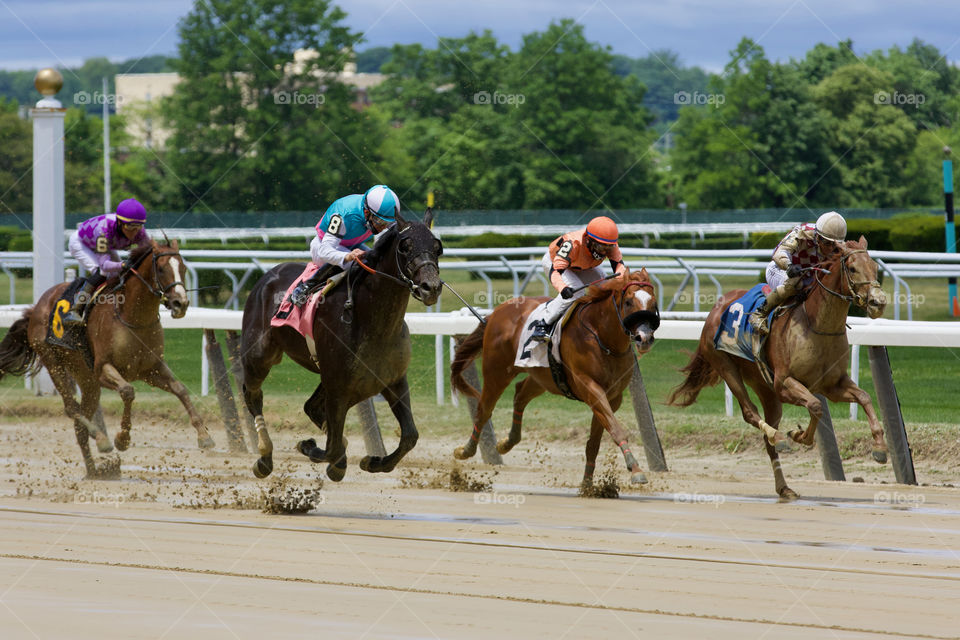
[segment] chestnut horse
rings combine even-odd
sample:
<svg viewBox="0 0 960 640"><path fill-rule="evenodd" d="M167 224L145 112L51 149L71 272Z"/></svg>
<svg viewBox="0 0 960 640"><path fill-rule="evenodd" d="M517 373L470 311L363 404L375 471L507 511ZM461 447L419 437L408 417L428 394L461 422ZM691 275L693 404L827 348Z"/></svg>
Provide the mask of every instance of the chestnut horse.
<svg viewBox="0 0 960 640"><path fill-rule="evenodd" d="M177 380L163 359L163 334L158 313L161 302L171 309L174 318L183 318L189 303L183 283L185 267L175 242L164 246L152 241L133 250L127 262L128 267L109 281L93 302L84 329L95 361L91 370L81 352L46 343L46 339L52 306L58 301L68 284L63 283L51 288L13 324L0 345L0 378L6 373L22 375L35 367L37 359L47 370L63 401L67 416L73 419L76 438L81 450L88 478L116 473L116 464L105 464L98 468L90 451L88 440L96 429L90 422L99 405L101 386L118 391L124 403L121 430L116 434L114 443L119 451L126 450L130 444L131 406L136 393L130 381L138 380L176 395L185 408L198 435L198 445L203 448L213 447L213 441L191 402L185 385ZM78 405L74 395L74 383L80 386L81 400ZM54 321L58 323L65 309L59 309Z"/></svg>
<svg viewBox="0 0 960 640"><path fill-rule="evenodd" d="M256 423L260 457L253 466L254 476L264 478L273 470L273 448L263 413L263 383L272 367L280 363L284 354L322 379L302 409L317 427L326 431L326 446L320 449L312 438L299 443L297 449L313 462L328 462L327 475L331 480L341 481L346 471L346 442L343 436L344 421L349 408L381 392L400 425L401 435L397 450L384 457L366 456L359 465L368 472L389 472L415 445L419 436L412 415L406 374L411 356L410 336L404 317L411 293L428 307L436 302L442 289L437 259L442 253L442 245L429 229L433 214L428 210L423 222L401 220L380 234L372 250L363 257L364 264L349 263L343 282L329 292L317 306L313 328L317 359L312 359L305 338L290 326L272 327L271 322L291 283L303 272L304 263L285 263L272 268L256 283L245 304L242 325L243 398Z"/></svg>
<svg viewBox="0 0 960 640"><path fill-rule="evenodd" d="M772 372L773 386L765 382L756 363L716 349L714 341L724 310L743 294L744 290L730 291L718 301L709 314L702 332L697 352L683 370L688 376L670 395L668 404L684 407L694 403L700 390L723 379L739 403L744 420L763 432L765 448L773 466L776 492L784 500L794 500L799 496L786 485L776 449L777 442L784 439L778 430L784 402L807 408L810 418L807 428L787 433L796 442L811 447L822 412L820 400L813 394L822 394L833 402L858 403L866 413L874 441L873 457L878 462L886 462L887 446L869 395L857 386L848 375L849 348L845 325L851 302L866 310L871 319L882 315L887 300L877 280L878 265L868 256L866 239L861 236L859 242L849 241L817 268L802 300L774 319L763 351ZM745 385L751 386L759 397L764 410L764 420L750 399ZM741 324L746 321L746 309Z"/></svg>
<svg viewBox="0 0 960 640"><path fill-rule="evenodd" d="M652 347L659 322L657 303L647 272L643 270L590 287L563 328L560 346L561 360L568 379L568 386L575 396L590 407L594 415L586 448L586 464L583 479L583 487L591 485L602 434L605 429L620 448L633 483L645 483L646 479L628 445L627 432L614 415L621 403L623 391L631 381L635 360L633 346L643 355ZM513 378L522 373L529 374L515 387L513 420L509 436L497 443L499 453L507 453L521 440L522 413L529 402L546 391L561 395L548 367L518 367L514 365L519 340L529 313L548 298L519 298L512 299L498 306L478 328L458 346L451 368L451 383L459 391L478 399L473 431L466 445L457 448L453 456L462 460L475 455L481 428L490 417L497 401ZM480 393L463 378L463 371L482 351L483 387Z"/></svg>

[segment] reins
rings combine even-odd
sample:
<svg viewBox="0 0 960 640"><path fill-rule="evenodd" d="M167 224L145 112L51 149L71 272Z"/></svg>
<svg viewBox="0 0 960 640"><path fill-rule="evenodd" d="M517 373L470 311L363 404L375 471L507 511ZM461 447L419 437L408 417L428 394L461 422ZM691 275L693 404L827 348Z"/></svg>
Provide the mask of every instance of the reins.
<svg viewBox="0 0 960 640"><path fill-rule="evenodd" d="M131 273L144 284L151 295L163 302L169 290L179 284L176 279L166 286L161 288L157 263L161 257L180 255L175 251L170 251L159 253L152 247L130 265L113 291L117 291L125 286L127 276ZM115 318L127 328L137 330L152 327L160 322L159 311L155 320L143 325L135 325L126 321L122 316L116 295L113 302ZM137 271L148 256L152 256L152 269L155 286L151 284Z"/></svg>
<svg viewBox="0 0 960 640"><path fill-rule="evenodd" d="M650 315L654 316L651 325L654 330L658 329L660 317L658 308L653 312L645 310L632 313L624 319L621 312L621 307L628 291L632 287L649 287L653 291L653 285L648 281L630 281L618 292L612 293L611 296L618 321L625 336L630 336L630 332L627 328L627 324L633 324L631 318L636 319ZM602 351L607 355L622 356L631 351L633 345L628 345L627 350L620 352L615 352L604 344L597 332L583 320L582 313L589 306L599 301L595 299L582 304L577 311L578 321L593 337ZM616 293L620 293L621 302L618 304L615 297Z"/></svg>
<svg viewBox="0 0 960 640"><path fill-rule="evenodd" d="M856 288L863 285L880 286L878 280L865 280L854 283L846 263L848 257L860 253L867 253L865 249L855 249L843 254L840 260L843 277L845 278L850 295L846 295L832 289L824 284L820 277L820 270L816 271L814 277L816 284L826 292L845 301L849 304L853 304L864 309L867 305L866 296L858 293ZM846 335L846 331L836 332L825 332L817 330L814 326L814 322L806 308L807 296L800 305L809 328L814 334L825 336L837 336Z"/></svg>

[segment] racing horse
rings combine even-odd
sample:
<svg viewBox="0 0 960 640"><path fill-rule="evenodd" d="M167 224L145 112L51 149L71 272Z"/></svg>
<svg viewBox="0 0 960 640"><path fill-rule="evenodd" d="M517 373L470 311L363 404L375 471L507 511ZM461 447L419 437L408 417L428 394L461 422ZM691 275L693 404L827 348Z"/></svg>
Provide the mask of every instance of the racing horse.
<svg viewBox="0 0 960 640"><path fill-rule="evenodd" d="M871 318L879 318L885 308L886 298L877 280L878 264L867 254L867 241L861 236L860 241L848 241L814 270L814 277L800 296L801 300L773 319L769 336L763 349L772 374L772 385L765 382L757 363L717 350L714 341L723 313L746 291L738 290L725 294L709 313L695 354L683 370L687 378L669 395L668 404L684 407L695 401L701 389L715 384L722 378L738 401L745 421L761 430L774 473L776 493L786 502L799 496L786 485L776 449L777 442L785 440L778 430L783 402L805 407L811 416L807 428L787 433L796 442L811 447L822 412L821 402L813 394L822 394L834 402L856 402L865 410L874 442L872 454L877 463L887 462L887 445L869 395L857 386L847 373L849 349L845 325L851 303L863 308ZM746 384L756 392L764 409L763 419L749 397Z"/></svg>
<svg viewBox="0 0 960 640"><path fill-rule="evenodd" d="M242 325L243 398L257 428L259 457L252 470L259 479L271 474L273 446L264 419L262 385L271 370L286 355L306 369L320 376L320 382L302 409L316 426L327 433L325 447L320 449L312 438L300 442L296 448L313 462L328 462L327 474L333 481L341 481L346 471L346 443L342 433L348 408L377 394L383 394L400 426L401 434L397 449L386 456L365 456L359 466L367 472L389 472L415 445L419 436L412 415L406 373L411 355L410 336L404 318L410 294L428 306L436 303L441 291L438 262L443 246L429 229L433 214L428 210L423 223L401 219L379 235L374 247L362 259L364 263L350 262L341 284L329 291L318 303L312 327L317 359L311 358L306 339L290 326L272 327L271 322L290 284L304 271L303 263L285 263L272 268L256 283L245 304Z"/></svg>
<svg viewBox="0 0 960 640"><path fill-rule="evenodd" d="M646 483L646 478L629 446L627 432L614 415L622 401L622 394L632 378L635 359L634 346L641 355L652 347L660 319L653 287L644 269L590 287L563 328L559 350L569 389L576 398L586 403L593 412L590 434L586 444L586 463L583 478L583 488L591 486L602 434L606 429L621 450L633 483ZM545 392L562 394L548 367L516 367L515 359L527 315L548 297L510 299L498 306L479 327L458 346L451 368L451 381L454 388L478 400L473 431L466 444L456 449L453 455L458 459L466 459L475 455L481 429L490 417L497 401L512 380L523 372L529 374L515 386L512 425L508 436L497 443L497 450L504 455L521 440L523 410L531 400ZM463 370L482 353L483 388L479 392L463 378Z"/></svg>
<svg viewBox="0 0 960 640"><path fill-rule="evenodd" d="M60 299L69 283L59 284L46 291L12 326L0 345L0 379L6 373L21 375L37 368L38 360L47 370L62 399L67 416L72 419L88 477L100 477L117 473L115 464L97 465L90 451L88 440L96 430L90 421L99 406L101 387L117 390L124 404L120 430L114 438L115 447L122 452L130 445L131 409L135 394L131 381L140 380L177 396L189 415L201 448L211 448L214 443L192 403L187 388L177 380L163 359L164 340L158 312L161 302L170 309L174 318L182 318L190 304L183 283L185 267L176 242L162 244L152 241L133 250L119 275L110 279L92 303L84 330L92 355L92 369L82 352L46 342L52 319L53 333L62 335L62 316L67 310ZM79 404L74 395L74 383L80 387L81 399ZM101 451L109 450L109 442L100 443Z"/></svg>

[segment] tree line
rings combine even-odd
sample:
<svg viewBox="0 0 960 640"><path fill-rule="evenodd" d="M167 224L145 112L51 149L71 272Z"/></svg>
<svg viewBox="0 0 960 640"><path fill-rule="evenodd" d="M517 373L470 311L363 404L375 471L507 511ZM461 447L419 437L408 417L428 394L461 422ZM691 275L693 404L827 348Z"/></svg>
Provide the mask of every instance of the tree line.
<svg viewBox="0 0 960 640"><path fill-rule="evenodd" d="M172 133L164 149L139 149L126 137L123 115L112 120L114 202L124 197L140 197L152 211L216 211L323 210L331 200L381 182L392 185L406 204L419 209L430 190L442 209L608 209L673 208L682 202L692 209L894 207L939 204L942 149L960 140L960 73L937 48L916 40L907 47L857 54L851 41L816 45L800 59L772 62L758 44L745 37L733 51L721 74L683 65L678 54L661 50L638 60L616 55L605 45L587 39L581 25L563 19L526 35L514 50L488 31L439 40L434 48L413 44L366 50L356 56L359 71L378 70L388 78L370 91L371 105L358 109L353 91L335 76L363 40L345 25L345 12L327 0L308 0L281 7L267 0L212 0L200 2L180 21L178 56L141 61L137 70L177 70L182 82L156 115ZM0 72L0 173L0 207L5 213L30 211L30 124L18 117L18 104L36 100L23 95L26 72ZM67 103L67 210L96 212L102 208L101 123L93 108ZM67 84L90 82L96 89L110 62L88 61L78 74L64 74ZM315 52L294 65L294 53L304 48Z"/></svg>

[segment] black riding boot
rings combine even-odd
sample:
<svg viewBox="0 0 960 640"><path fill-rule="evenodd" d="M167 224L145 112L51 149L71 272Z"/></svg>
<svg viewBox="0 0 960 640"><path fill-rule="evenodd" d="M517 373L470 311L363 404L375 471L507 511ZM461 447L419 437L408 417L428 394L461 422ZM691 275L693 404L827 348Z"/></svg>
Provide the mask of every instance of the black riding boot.
<svg viewBox="0 0 960 640"><path fill-rule="evenodd" d="M300 283L292 293L290 298L293 305L301 307L307 300L312 292L323 285L329 278L342 270L342 268L336 265L328 264L320 268L308 279Z"/></svg>
<svg viewBox="0 0 960 640"><path fill-rule="evenodd" d="M82 286L75 294L70 310L63 318L64 325L73 326L83 324L86 307L89 303L97 287L98 287L106 281L106 277L99 273L99 271L88 276Z"/></svg>
<svg viewBox="0 0 960 640"><path fill-rule="evenodd" d="M550 335L552 328L552 323L548 324L543 320L537 320L532 325L534 330L529 339L536 342L546 342Z"/></svg>

